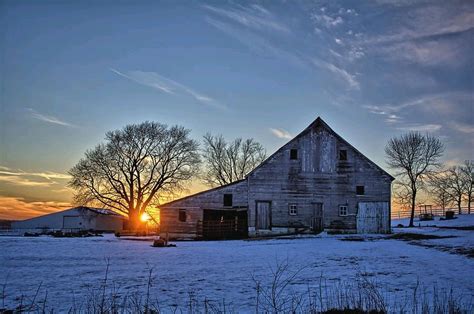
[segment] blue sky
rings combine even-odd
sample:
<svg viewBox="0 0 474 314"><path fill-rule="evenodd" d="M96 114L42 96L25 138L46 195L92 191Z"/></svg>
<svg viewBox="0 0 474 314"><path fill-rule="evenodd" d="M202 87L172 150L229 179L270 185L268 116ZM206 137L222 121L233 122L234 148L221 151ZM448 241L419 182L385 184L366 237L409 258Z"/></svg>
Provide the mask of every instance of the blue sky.
<svg viewBox="0 0 474 314"><path fill-rule="evenodd" d="M447 148L444 160L451 165L474 157L474 64L472 54L474 43L474 3L467 1L431 2L417 1L298 1L226 2L168 1L0 1L0 216L11 208L46 211L69 202L72 193L65 188L67 170L76 163L86 150L102 140L105 132L131 123L152 120L170 124L179 124L191 129L193 137L200 139L205 132L222 133L226 138L253 137L271 153L320 116L337 132L370 158L385 168L383 149L389 138L410 130L429 132L442 138Z"/></svg>

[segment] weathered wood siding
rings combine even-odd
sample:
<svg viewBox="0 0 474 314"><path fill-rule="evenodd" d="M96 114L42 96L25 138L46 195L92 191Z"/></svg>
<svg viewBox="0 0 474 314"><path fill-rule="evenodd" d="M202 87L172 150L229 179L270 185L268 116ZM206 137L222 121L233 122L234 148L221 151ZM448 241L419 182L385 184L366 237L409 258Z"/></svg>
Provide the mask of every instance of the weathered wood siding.
<svg viewBox="0 0 474 314"><path fill-rule="evenodd" d="M316 124L285 145L263 164L249 175L249 227L251 235L255 230L255 205L257 201L271 201L271 219L273 232L283 232L289 228L310 228L313 215L314 203L323 203L323 220L325 229L338 229L355 232L358 202L381 201L390 201L391 177L377 167L364 156L353 148L323 125ZM347 161L339 161L339 149L347 149ZM356 185L364 185L366 195L356 196ZM293 216L289 214L289 204L297 204L297 215ZM347 205L347 216L339 216L339 205ZM290 159L290 149L298 149L298 157L295 161Z"/></svg>
<svg viewBox="0 0 474 314"><path fill-rule="evenodd" d="M161 231L163 236L167 231L171 238L194 238L198 235L199 229L203 219L203 210L207 209L220 210L247 210L247 181L240 181L229 185L206 191L187 197L172 202L160 207L160 217ZM223 200L225 194L233 194L233 199L232 206L228 207L224 207ZM183 208L186 212L186 222L179 221L179 210Z"/></svg>

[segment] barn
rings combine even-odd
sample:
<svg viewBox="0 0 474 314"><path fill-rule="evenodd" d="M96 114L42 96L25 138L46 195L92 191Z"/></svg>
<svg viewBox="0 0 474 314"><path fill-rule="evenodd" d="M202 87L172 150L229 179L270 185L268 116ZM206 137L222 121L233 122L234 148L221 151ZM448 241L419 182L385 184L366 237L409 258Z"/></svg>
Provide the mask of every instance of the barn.
<svg viewBox="0 0 474 314"><path fill-rule="evenodd" d="M394 178L347 142L318 117L313 123L269 157L247 175L245 179L179 199L160 206L161 234L173 239L223 239L268 236L281 234L330 232L345 233L390 233L390 217L391 185Z"/></svg>
<svg viewBox="0 0 474 314"><path fill-rule="evenodd" d="M20 221L13 222L11 228L18 231L31 232L53 231L57 230L70 231L89 230L107 232L123 231L124 217L108 209L85 207L81 206L33 218Z"/></svg>

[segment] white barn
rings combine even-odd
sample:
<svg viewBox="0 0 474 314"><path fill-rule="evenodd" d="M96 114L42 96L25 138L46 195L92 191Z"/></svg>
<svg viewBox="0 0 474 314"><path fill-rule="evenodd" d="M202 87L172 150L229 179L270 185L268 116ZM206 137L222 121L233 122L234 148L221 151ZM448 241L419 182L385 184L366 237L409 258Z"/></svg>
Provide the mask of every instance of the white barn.
<svg viewBox="0 0 474 314"><path fill-rule="evenodd" d="M17 221L12 223L11 229L28 232L34 231L33 232L53 230L63 230L70 231L89 230L105 232L118 232L122 231L125 217L107 209L86 207L76 207L70 209L24 220L22 221Z"/></svg>

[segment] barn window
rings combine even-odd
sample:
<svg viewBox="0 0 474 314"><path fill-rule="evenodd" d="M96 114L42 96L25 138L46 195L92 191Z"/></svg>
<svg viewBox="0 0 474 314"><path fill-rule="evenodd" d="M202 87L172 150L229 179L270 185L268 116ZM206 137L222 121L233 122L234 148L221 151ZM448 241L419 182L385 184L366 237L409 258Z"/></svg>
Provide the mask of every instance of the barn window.
<svg viewBox="0 0 474 314"><path fill-rule="evenodd" d="M179 216L178 218L180 222L186 222L186 210L184 209L179 209Z"/></svg>
<svg viewBox="0 0 474 314"><path fill-rule="evenodd" d="M298 158L298 150L296 149L291 149L290 152L290 160L297 160Z"/></svg>
<svg viewBox="0 0 474 314"><path fill-rule="evenodd" d="M348 160L347 159L347 150L343 149L342 148L339 152L339 160L344 161Z"/></svg>
<svg viewBox="0 0 474 314"><path fill-rule="evenodd" d="M297 205L295 204L289 204L289 215L294 216L298 215L297 214Z"/></svg>
<svg viewBox="0 0 474 314"><path fill-rule="evenodd" d="M363 186L356 186L356 195L364 195L365 193L365 187Z"/></svg>
<svg viewBox="0 0 474 314"><path fill-rule="evenodd" d="M224 194L223 199L223 206L228 207L234 206L233 205L233 195L231 194Z"/></svg>
<svg viewBox="0 0 474 314"><path fill-rule="evenodd" d="M339 216L347 216L348 214L348 209L347 205L340 205L339 208Z"/></svg>

